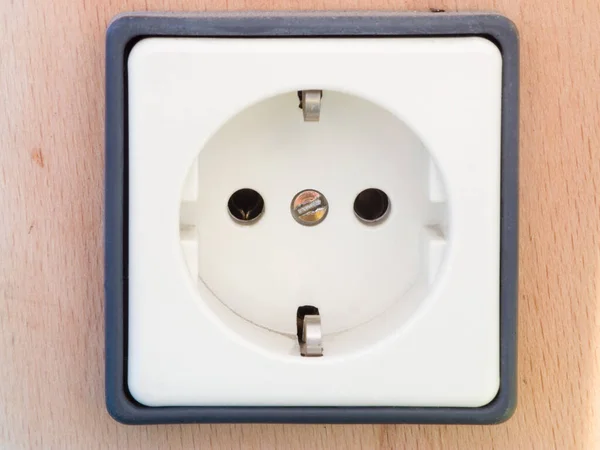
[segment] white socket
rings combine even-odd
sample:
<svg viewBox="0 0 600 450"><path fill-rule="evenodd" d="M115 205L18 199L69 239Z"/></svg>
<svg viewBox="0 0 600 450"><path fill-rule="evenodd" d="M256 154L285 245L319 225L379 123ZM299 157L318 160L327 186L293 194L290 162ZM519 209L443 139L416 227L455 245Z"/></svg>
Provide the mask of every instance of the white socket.
<svg viewBox="0 0 600 450"><path fill-rule="evenodd" d="M151 406L201 405L426 406L482 406L492 400L499 387L499 278L501 54L494 44L482 38L290 39L251 39L149 38L134 46L128 60L129 162L129 322L128 385L136 401ZM296 335L296 310L305 304L317 307L321 317L324 355L318 358L301 357ZM290 207L294 195L307 188L320 191L330 207L322 223L306 227L294 220ZM254 188L264 199L264 213L252 223L242 225L230 216L227 202L236 189ZM390 207L385 219L370 225L358 219L352 207L357 194L371 187L387 193ZM296 92L306 89L323 89L319 122L304 122Z"/></svg>

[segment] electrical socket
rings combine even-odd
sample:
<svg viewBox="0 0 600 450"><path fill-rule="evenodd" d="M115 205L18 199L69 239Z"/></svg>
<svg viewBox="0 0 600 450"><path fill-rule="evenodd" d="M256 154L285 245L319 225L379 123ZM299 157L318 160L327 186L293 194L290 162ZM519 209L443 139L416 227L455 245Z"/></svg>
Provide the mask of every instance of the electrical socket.
<svg viewBox="0 0 600 450"><path fill-rule="evenodd" d="M126 104L127 180L121 180L127 195L124 229L127 285L123 370L124 396L145 411L176 407L193 409L192 420L211 421L206 408L229 408L232 421L239 407L276 411L293 405L307 411L341 407L342 416L362 411L356 420L368 421L367 408L384 422L386 414L403 408L408 416L396 415L394 421L417 420L418 411L431 411L418 421L496 421L508 416L514 402L513 371L502 372L501 360L514 364L514 353L501 354L511 338L500 326L503 320L515 326L516 284L516 78L516 38L512 24L497 15L428 15L325 16L312 37L289 36L279 28L313 24L313 16L273 15L268 21L272 39L229 38L212 31L229 29L231 19L250 30L256 18L219 16L151 17L154 25L135 16L124 16L111 25L115 35L126 33ZM367 33L379 22L390 20L397 33L380 37L320 36L340 18ZM122 421L147 421L137 416L129 420L113 408L113 414ZM194 30L172 32L180 25L205 27ZM306 421L298 414L281 421ZM145 38L131 40L132 28ZM462 420L455 415L458 410L470 411ZM170 421L163 416L148 421Z"/></svg>

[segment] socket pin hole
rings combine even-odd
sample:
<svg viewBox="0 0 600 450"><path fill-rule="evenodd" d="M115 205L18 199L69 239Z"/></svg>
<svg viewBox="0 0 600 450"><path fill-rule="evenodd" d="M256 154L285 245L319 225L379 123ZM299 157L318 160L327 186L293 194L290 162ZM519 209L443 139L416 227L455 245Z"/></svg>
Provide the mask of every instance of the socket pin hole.
<svg viewBox="0 0 600 450"><path fill-rule="evenodd" d="M264 198L256 191L249 188L244 188L236 191L230 196L227 206L231 217L235 221L242 224L248 224L256 222L260 218L264 211Z"/></svg>
<svg viewBox="0 0 600 450"><path fill-rule="evenodd" d="M301 343L304 341L303 330L303 320L306 315L319 315L319 311L318 308L310 305L306 305L298 307L296 316L297 334L298 342Z"/></svg>
<svg viewBox="0 0 600 450"><path fill-rule="evenodd" d="M380 222L387 217L390 210L390 201L388 195L382 190L375 188L370 188L364 190L357 195L354 204L354 211L357 218L364 223L369 224L374 224Z"/></svg>

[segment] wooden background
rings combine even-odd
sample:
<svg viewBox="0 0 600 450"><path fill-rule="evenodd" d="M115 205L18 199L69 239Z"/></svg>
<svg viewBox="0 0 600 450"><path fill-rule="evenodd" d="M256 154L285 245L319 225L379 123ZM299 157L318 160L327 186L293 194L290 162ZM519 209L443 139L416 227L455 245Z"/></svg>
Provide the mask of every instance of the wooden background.
<svg viewBox="0 0 600 450"><path fill-rule="evenodd" d="M599 303L600 169L600 2L593 0L248 0L128 0L38 1L0 0L0 449L107 449L278 448L534 449L600 449L600 331ZM104 34L109 19L118 12L134 10L358 9L423 10L429 9L500 11L515 21L520 31L522 48L519 381L519 406L513 419L499 426L361 426L201 425L128 427L117 424L107 414L104 407L102 223L103 210Z"/></svg>

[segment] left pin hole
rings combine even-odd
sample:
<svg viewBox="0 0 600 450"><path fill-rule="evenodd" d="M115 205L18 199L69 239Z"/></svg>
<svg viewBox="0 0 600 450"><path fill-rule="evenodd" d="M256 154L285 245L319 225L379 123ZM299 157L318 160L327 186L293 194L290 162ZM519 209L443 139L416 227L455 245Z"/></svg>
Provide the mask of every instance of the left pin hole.
<svg viewBox="0 0 600 450"><path fill-rule="evenodd" d="M231 218L238 223L245 224L255 223L262 215L264 211L264 198L256 191L249 188L244 188L236 191L230 196L228 203L228 208Z"/></svg>

